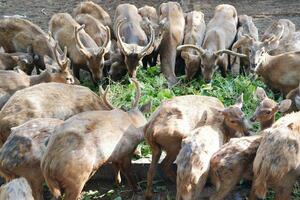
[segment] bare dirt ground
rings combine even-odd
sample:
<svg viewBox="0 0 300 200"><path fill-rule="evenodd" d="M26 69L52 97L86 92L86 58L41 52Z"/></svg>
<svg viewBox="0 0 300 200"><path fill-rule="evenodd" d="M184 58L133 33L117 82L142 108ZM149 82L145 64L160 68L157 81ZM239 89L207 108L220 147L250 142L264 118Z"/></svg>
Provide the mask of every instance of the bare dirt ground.
<svg viewBox="0 0 300 200"><path fill-rule="evenodd" d="M300 25L300 0L231 0L177 0L182 4L184 11L201 10L205 15L206 23L212 17L215 6L224 3L228 3L235 6L239 14L246 14L252 16L256 25L261 33L271 24L273 20L285 18L292 20L296 24L296 28L299 29ZM67 12L71 13L75 5L81 1L75 0L0 0L0 18L4 15L18 15L25 16L30 20L39 25L46 31L48 31L48 22L50 19L52 14L59 12ZM134 3L138 8L146 4L158 8L161 3L167 1L159 0L130 0L126 1L120 0L94 0L107 10L113 19L114 10L119 3ZM111 182L94 182L93 180L89 182L87 189L96 189L105 193L113 189ZM161 188L162 192L158 195L156 199L169 199L168 196L175 197L174 185L167 184L166 187L163 182ZM117 193L125 199L143 199L143 194L133 195L130 190L127 188L116 189ZM238 193L233 193L229 199L244 199L245 187L241 188L237 188ZM145 180L139 183L145 187ZM111 199L111 197L106 196L102 199Z"/></svg>
<svg viewBox="0 0 300 200"><path fill-rule="evenodd" d="M253 16L255 22L261 33L271 22L271 20L287 18L293 21L299 29L300 23L300 0L258 0L260 1L252 0L200 0L176 0L183 5L184 11L197 10L203 11L207 22L212 16L215 6L222 3L228 3L235 6L239 14L245 14ZM31 20L41 26L44 30L48 30L48 22L52 14L58 12L71 12L75 5L81 1L75 0L0 0L0 15L15 15L15 14L27 16ZM160 3L167 1L159 0L130 0L126 1L120 0L94 0L107 10L113 18L114 11L118 4L123 3L134 3L138 8L146 4L159 8Z"/></svg>

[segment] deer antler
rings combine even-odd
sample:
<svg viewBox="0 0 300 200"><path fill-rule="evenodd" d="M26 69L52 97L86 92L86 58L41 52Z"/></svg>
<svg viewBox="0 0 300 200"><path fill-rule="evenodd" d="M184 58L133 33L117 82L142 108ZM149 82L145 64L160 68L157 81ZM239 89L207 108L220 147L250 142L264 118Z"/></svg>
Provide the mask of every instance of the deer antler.
<svg viewBox="0 0 300 200"><path fill-rule="evenodd" d="M238 53L235 52L227 49L222 49L224 50L220 50L216 52L215 53L215 54L220 55L224 53L235 56L242 57L247 57L247 55Z"/></svg>
<svg viewBox="0 0 300 200"><path fill-rule="evenodd" d="M67 68L69 60L67 57L67 47L65 46L64 48L63 59L61 59L61 55L59 55L58 48L58 42L55 42L54 51L53 49L54 53L55 59L58 64L63 71Z"/></svg>
<svg viewBox="0 0 300 200"><path fill-rule="evenodd" d="M179 51L187 48L191 48L195 50L201 54L201 55L205 53L205 50L202 48L195 45L189 44L185 44L187 45L181 45L177 47L178 52Z"/></svg>
<svg viewBox="0 0 300 200"><path fill-rule="evenodd" d="M100 99L101 97L105 105L106 106L111 110L115 109L115 107L111 104L107 98L108 93L109 89L109 87L108 85L105 91L103 91L103 89L100 85L99 87L99 91Z"/></svg>
<svg viewBox="0 0 300 200"><path fill-rule="evenodd" d="M78 45L80 50L85 56L90 57L91 57L91 54L82 43L80 39L79 33L83 28L84 30L85 25L83 25L75 27L75 41L77 45Z"/></svg>
<svg viewBox="0 0 300 200"><path fill-rule="evenodd" d="M134 102L132 104L132 109L134 109L138 108L139 102L141 95L141 88L139 83L136 79L132 78L133 79L130 79L134 84L136 88L136 93Z"/></svg>

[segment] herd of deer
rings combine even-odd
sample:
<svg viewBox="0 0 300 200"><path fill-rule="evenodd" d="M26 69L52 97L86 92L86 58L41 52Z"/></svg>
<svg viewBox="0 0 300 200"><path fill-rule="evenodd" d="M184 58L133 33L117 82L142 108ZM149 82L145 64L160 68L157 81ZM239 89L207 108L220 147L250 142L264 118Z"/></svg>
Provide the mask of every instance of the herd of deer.
<svg viewBox="0 0 300 200"><path fill-rule="evenodd" d="M209 200L222 200L242 178L253 180L249 199L265 198L268 188L274 188L276 195L275 200L289 200L292 188L300 173L300 111L300 91L298 87L300 79L300 32L295 32L295 26L291 21L283 19L273 23L259 40L258 31L250 17L245 15L238 16L235 7L225 4L217 6L213 17L206 26L204 19L204 14L199 11L183 13L180 4L174 2L162 3L157 14L156 9L147 5L139 9L130 4L120 4L116 9L113 24L109 15L98 5L89 0L77 5L72 15L65 13L54 14L49 23L49 34L28 20L14 17L0 19L0 45L4 51L0 53L0 174L8 182L0 188L0 199L10 199L43 200L43 183L46 182L55 199L63 195L65 200L78 200L86 182L103 164L112 163L115 170L114 178L117 184L121 182L120 171L124 175L134 191L138 189L131 171L131 159L138 144L145 139L152 151L152 159L147 178L146 200L153 197L152 184L162 150L167 151L161 165L166 176L177 184L176 200L198 200L208 179L215 187L215 192ZM281 92L287 99L278 103L268 97L263 89L258 87L255 95L260 103L250 120L260 122L261 131L250 136L249 125L242 110L243 104L243 95L236 99L236 104L226 107L215 97L193 95L179 96L163 102L147 121L143 113L151 111L151 102L139 107L139 100L142 94L140 85L136 78L137 67L142 63L144 67L156 65L159 56L161 70L171 87L178 83L175 73L178 57L184 58L186 78L191 79L200 71L205 82L209 84L218 66L225 77L230 68L233 75L256 73L273 89ZM99 96L86 87L78 85L80 69L88 71L96 85L105 76L109 76L113 79L119 79L128 72L136 89L136 94L131 110L115 108L108 99L108 86L105 91L100 87ZM276 112L286 114L275 122ZM177 165L177 176L172 167L174 161ZM31 75L34 68L37 74Z"/></svg>

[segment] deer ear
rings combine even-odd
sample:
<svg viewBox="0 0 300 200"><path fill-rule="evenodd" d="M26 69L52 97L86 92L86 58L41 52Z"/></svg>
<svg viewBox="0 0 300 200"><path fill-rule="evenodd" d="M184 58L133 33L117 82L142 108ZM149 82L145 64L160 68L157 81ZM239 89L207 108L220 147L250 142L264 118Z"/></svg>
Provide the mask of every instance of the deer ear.
<svg viewBox="0 0 300 200"><path fill-rule="evenodd" d="M184 59L188 59L189 55L188 56L188 52L184 51L181 52L181 57Z"/></svg>
<svg viewBox="0 0 300 200"><path fill-rule="evenodd" d="M266 93L264 89L260 87L257 87L255 94L256 98L260 101L263 101L266 97L267 99L267 97Z"/></svg>
<svg viewBox="0 0 300 200"><path fill-rule="evenodd" d="M243 105L243 92L237 99L235 105L241 109L242 109Z"/></svg>
<svg viewBox="0 0 300 200"><path fill-rule="evenodd" d="M16 62L17 62L21 59L17 56L11 56L12 59Z"/></svg>
<svg viewBox="0 0 300 200"><path fill-rule="evenodd" d="M278 111L282 113L286 112L290 107L292 102L290 99L286 99L282 101L276 106L278 107Z"/></svg>
<svg viewBox="0 0 300 200"><path fill-rule="evenodd" d="M202 114L201 118L197 123L196 128L202 126L204 126L206 124L208 116L207 110L205 110Z"/></svg>
<svg viewBox="0 0 300 200"><path fill-rule="evenodd" d="M141 106L139 109L142 113L150 113L151 111L152 105L152 101L149 101L149 102Z"/></svg>

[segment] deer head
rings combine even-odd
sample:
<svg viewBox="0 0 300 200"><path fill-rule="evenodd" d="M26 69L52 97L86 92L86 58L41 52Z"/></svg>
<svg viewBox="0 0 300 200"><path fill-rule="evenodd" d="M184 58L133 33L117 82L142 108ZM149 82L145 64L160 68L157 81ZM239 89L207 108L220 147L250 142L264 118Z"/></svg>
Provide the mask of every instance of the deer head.
<svg viewBox="0 0 300 200"><path fill-rule="evenodd" d="M86 59L86 61L87 65L91 72L93 77L93 81L96 82L100 81L103 77L104 59L104 55L109 51L110 47L110 41L111 37L110 30L108 26L103 26L104 30L106 30L106 39L102 47L93 47L86 45L86 47L82 41L84 41L84 33L87 34L82 29L86 26L82 25L75 28L75 38L76 44L78 48L81 53Z"/></svg>
<svg viewBox="0 0 300 200"><path fill-rule="evenodd" d="M275 114L278 112L284 113L285 112L288 110L291 104L291 100L287 99L282 101L279 103L276 102L268 97L264 89L260 87L258 87L255 94L256 97L259 101L260 102L258 107L257 107L255 112L253 116L249 120L253 122L257 121L262 122L272 121L269 123L273 123L274 121Z"/></svg>
<svg viewBox="0 0 300 200"><path fill-rule="evenodd" d="M222 56L224 53L227 54L242 57L247 57L246 55L238 53L225 49L214 52L210 50L201 48L201 47L194 45L182 45L177 47L177 51L178 49L179 51L187 48L191 48L196 50L199 54L201 61L201 71L205 82L208 83L210 82L215 71L217 67L218 58Z"/></svg>
<svg viewBox="0 0 300 200"><path fill-rule="evenodd" d="M136 74L136 69L139 64L139 63L144 56L151 54L154 48L153 43L154 45L155 36L155 32L150 22L149 24L149 28L151 31L151 35L149 43L145 46L140 46L136 44L128 44L122 41L120 30L122 25L126 23L125 19L118 21L116 28L117 35L118 45L125 57L125 63L127 67L129 75L134 78L135 78Z"/></svg>
<svg viewBox="0 0 300 200"><path fill-rule="evenodd" d="M64 47L64 51L63 56L59 54L58 46L57 42L56 42L53 50L55 55L55 61L46 55L44 56L44 60L46 68L46 70L41 74L48 78L48 82L58 82L70 84L74 84L74 78L71 73L70 70L70 61L67 57L67 47Z"/></svg>

